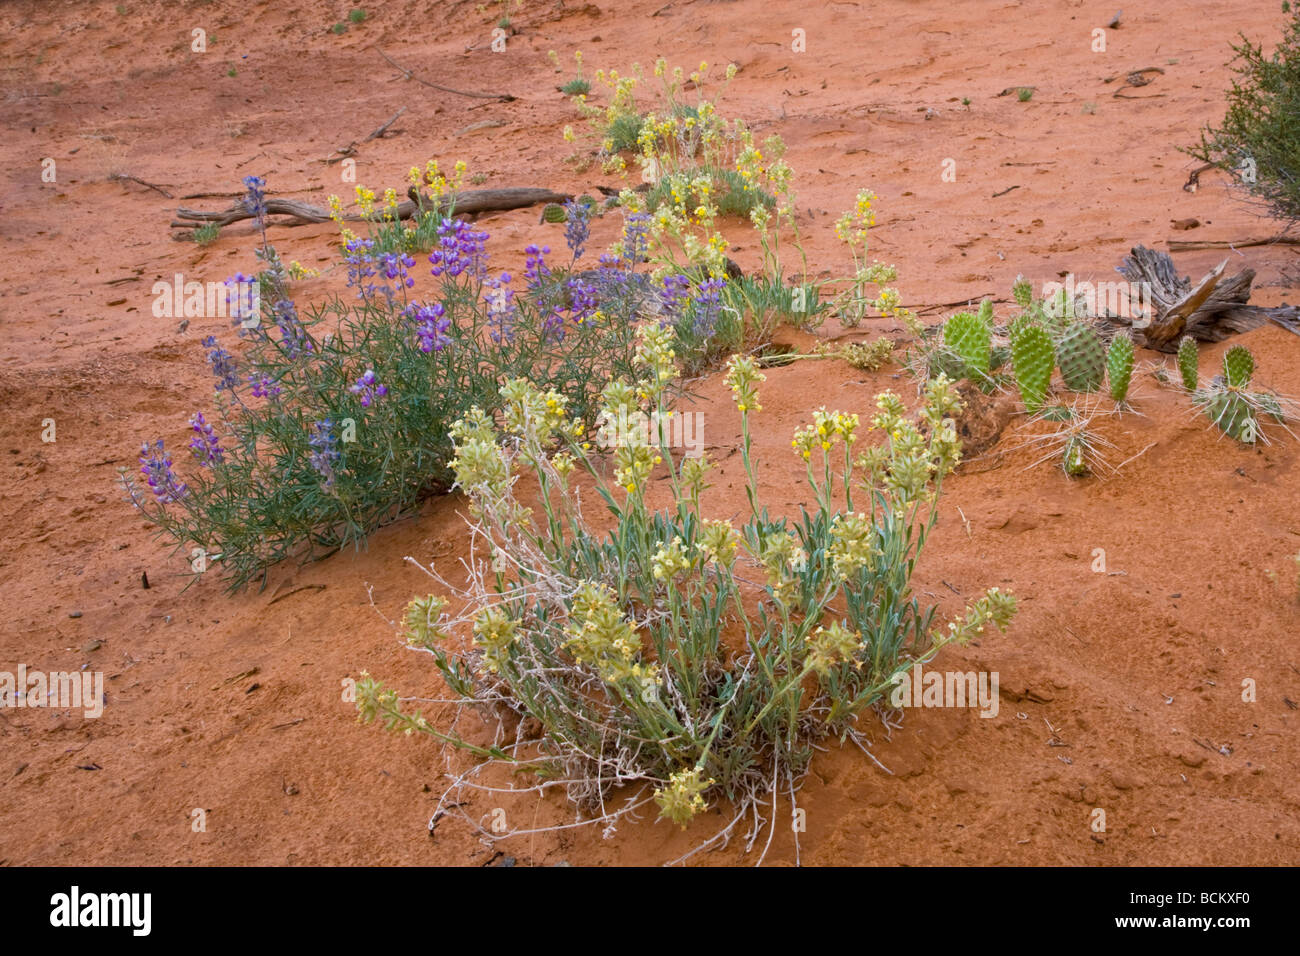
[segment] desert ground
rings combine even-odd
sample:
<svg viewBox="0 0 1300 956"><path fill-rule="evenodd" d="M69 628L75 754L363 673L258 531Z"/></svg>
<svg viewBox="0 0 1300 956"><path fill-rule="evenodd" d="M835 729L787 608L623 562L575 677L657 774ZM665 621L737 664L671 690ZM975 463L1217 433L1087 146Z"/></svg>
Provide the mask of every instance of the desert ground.
<svg viewBox="0 0 1300 956"><path fill-rule="evenodd" d="M151 285L178 272L217 279L255 267L253 224L231 225L208 247L173 239L176 207L224 208L249 173L266 177L270 193L317 203L352 190L326 158L355 141L358 182L401 187L411 165L464 159L486 186L535 186L582 193L616 178L567 164L562 129L578 120L546 52L583 53L588 70L653 63L738 65L723 108L787 142L809 260L828 274L845 266L830 224L864 187L881 197L872 254L897 265L903 298L929 323L987 295L1007 303L1014 277L1108 279L1130 247L1191 239L1237 240L1279 232L1215 172L1184 190L1194 160L1177 150L1220 117L1237 30L1274 44L1282 24L1273 0L1130 3L1099 54L1090 37L1116 10L1083 0L781 4L676 0L525 1L513 9L505 51L491 49L499 5L373 1L364 22L336 35L345 3L11 2L0 7L3 198L0 202L0 493L1 669L104 671L107 699L100 719L62 710L0 709L0 864L60 864L658 864L689 851L723 815L714 808L685 833L650 813L607 834L591 827L548 829L575 820L562 798L475 796L465 814L485 821L499 805L523 834L498 842L453 816L428 829L446 768L437 745L361 725L339 689L365 669L410 697L438 697L438 673L387 625L428 582L407 555L452 572L467 543L458 495L443 496L374 535L364 551L275 568L266 587L229 595L214 575L197 580L124 500L116 477L156 435L182 444L188 418L212 393L200 340L229 328L225 319L155 319ZM1106 423L1124 466L1114 477L1072 480L1004 437L1003 450L966 465L950 480L914 586L951 613L989 584L1015 590L1022 607L1010 631L942 651L945 668L1000 673L1000 713L914 709L895 733L874 732L876 762L837 744L818 754L802 797L807 832L777 831L766 864L957 865L1292 864L1300 862L1296 551L1300 551L1300 443L1286 436L1250 448L1221 435L1174 393L1137 374L1134 414ZM765 492L788 505L803 469L790 456L789 435L817 405L865 410L878 390L913 388L896 363L869 374L840 363L808 362L769 370L757 447ZM739 421L718 371L692 384L720 470L705 504L724 515L743 502ZM1254 304L1293 302L1300 258L1294 245L1178 252L1179 271L1197 278L1222 260L1256 269ZM270 230L283 256L325 270L308 295L340 290L336 227L331 223ZM1300 339L1267 326L1243 336L1270 387L1300 396ZM557 239L534 207L480 217L499 248ZM869 319L859 330L783 331L791 343L898 333L896 322ZM421 79L458 90L511 94L511 101L464 97L406 78L379 51ZM738 840L692 864L753 863ZM744 269L757 265L758 246L740 225L733 255ZM1202 368L1212 370L1228 343L1202 348ZM1152 83L1124 88L1123 76L1150 66ZM216 38L202 54L190 49L195 27ZM404 106L387 135L362 140ZM1107 811L1104 835L1089 826L1094 808ZM44 420L56 420L57 441L41 441ZM806 51L791 51L794 29L806 31ZM57 181L42 181L44 159L56 161ZM1032 85L1032 100L999 93Z"/></svg>

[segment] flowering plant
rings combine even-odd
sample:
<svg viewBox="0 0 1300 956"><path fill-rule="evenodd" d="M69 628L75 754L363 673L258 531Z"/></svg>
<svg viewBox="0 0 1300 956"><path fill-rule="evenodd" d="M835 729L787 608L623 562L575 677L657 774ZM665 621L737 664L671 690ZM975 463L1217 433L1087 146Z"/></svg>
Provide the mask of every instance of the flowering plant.
<svg viewBox="0 0 1300 956"><path fill-rule="evenodd" d="M499 382L524 376L563 395L576 431L594 426L603 374L636 378L634 322L642 305L646 274L637 271L639 240L634 219L622 245L628 253L603 256L599 270L576 270L588 238L585 221L569 229L570 258L566 264L548 264L549 249L529 246L526 273L519 279L490 267L489 235L463 220L438 215L425 265L417 263L406 240L375 232L368 239L344 227L342 261L348 277L348 293L300 309L291 290L292 274L266 239L264 181L250 176L246 202L262 235L257 276L238 274L228 282L229 313L238 331L239 346L211 334L202 341L214 381L214 410L194 414L190 424L194 468L182 478L163 438L144 445L140 457L142 485L123 473L128 498L190 557L194 573L218 563L233 588L245 586L287 556L305 557L361 542L375 528L410 511L423 497L452 485L450 425L476 407L500 410ZM369 190L358 188L365 221L379 231L402 227L392 219L396 201L390 190L381 204ZM420 179L435 205L454 187L431 163ZM342 226L341 204L330 200Z"/></svg>
<svg viewBox="0 0 1300 956"><path fill-rule="evenodd" d="M608 824L652 801L664 817L683 826L714 802L730 801L733 816L705 845L725 838L750 813L757 821L778 792L794 798L817 740L832 734L862 742L860 720L900 675L950 642L966 642L991 623L1005 629L1015 609L1014 598L993 588L946 628L934 626L935 607L923 607L909 588L912 570L933 524L942 481L961 457L952 417L960 403L944 378L929 384L915 420L893 393L880 395L870 424L884 439L865 448L861 415L819 410L792 442L804 463L815 507L795 519L775 516L760 502L749 423L760 411L762 373L752 358L737 355L728 362L726 379L739 414L749 510L742 523L705 517L700 506L710 465L702 458L675 459L663 435L629 439L616 448L611 478L568 426L565 396L520 378L502 386L503 412L496 417L477 407L453 426L455 483L469 496L474 546L468 587L456 588L434 574L451 596L433 595L411 602L404 629L409 645L432 655L448 686L464 700L522 718L514 742L485 748L434 725L367 674L357 687L360 717L459 746L542 778L539 789L560 780L591 821ZM612 378L602 389L604 419L652 409L660 422L672 414L666 386L677 371L673 331L649 324L640 329L635 360L645 374L639 383ZM609 532L599 533L582 517L580 491L591 487L614 518ZM664 507L652 508L648 488L656 475L671 493ZM462 806L452 788L440 802L440 813ZM618 809L609 804L620 789L629 796ZM521 504L521 486L540 512ZM462 785L475 785L472 772L457 776ZM467 629L473 635L465 647L455 637Z"/></svg>

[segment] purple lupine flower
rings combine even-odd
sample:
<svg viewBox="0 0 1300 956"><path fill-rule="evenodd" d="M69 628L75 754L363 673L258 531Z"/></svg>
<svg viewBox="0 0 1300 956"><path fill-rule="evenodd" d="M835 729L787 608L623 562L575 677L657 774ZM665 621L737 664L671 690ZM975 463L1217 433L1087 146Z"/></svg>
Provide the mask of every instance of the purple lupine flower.
<svg viewBox="0 0 1300 956"><path fill-rule="evenodd" d="M664 277L659 297L665 315L674 319L680 311L687 298L691 280L687 276L680 274L671 274Z"/></svg>
<svg viewBox="0 0 1300 956"><path fill-rule="evenodd" d="M414 285L414 278L409 275L409 270L415 266L415 260L407 254L400 252L382 253L376 260L379 271L388 281L383 287L383 291L391 304L397 297L396 289L404 291Z"/></svg>
<svg viewBox="0 0 1300 956"><path fill-rule="evenodd" d="M264 192L266 183L264 178L249 175L242 180L247 190L247 194L243 201L244 208L254 217L260 230L265 232L265 219L267 212L266 201Z"/></svg>
<svg viewBox="0 0 1300 956"><path fill-rule="evenodd" d="M283 299L273 305L273 313L282 337L282 343L288 358L292 360L313 351L312 341L296 311L296 307L291 300Z"/></svg>
<svg viewBox="0 0 1300 956"><path fill-rule="evenodd" d="M648 254L648 240L651 219L647 213L632 213L625 219L622 241L622 256L629 266L634 267L639 263L646 261Z"/></svg>
<svg viewBox="0 0 1300 956"><path fill-rule="evenodd" d="M596 311L600 303L599 291L596 285L578 276L570 276L565 283L569 296L569 303L573 321L580 325Z"/></svg>
<svg viewBox="0 0 1300 956"><path fill-rule="evenodd" d="M279 395L283 389L275 383L275 380L263 374L255 373L250 373L248 377L252 396L260 398L273 398Z"/></svg>
<svg viewBox="0 0 1300 956"><path fill-rule="evenodd" d="M152 447L147 443L143 443L139 459L141 466L141 473L160 505L178 501L187 494L187 486L180 482L172 470L172 459L165 450L163 439L157 439Z"/></svg>
<svg viewBox="0 0 1300 956"><path fill-rule="evenodd" d="M431 271L434 276L457 277L466 272L473 278L481 279L486 273L486 243L489 233L475 231L467 221L455 219L444 219L437 229L438 245L428 257L433 267Z"/></svg>
<svg viewBox="0 0 1300 956"><path fill-rule="evenodd" d="M348 390L353 394L360 395L361 406L369 408L377 398L381 398L387 394L387 387L378 382L375 372L368 368L352 387Z"/></svg>
<svg viewBox="0 0 1300 956"><path fill-rule="evenodd" d="M307 442L313 450L309 457L310 465L324 478L323 486L328 492L333 490L336 477L335 471L341 460L341 453L338 449L338 443L333 431L333 423L331 419L313 422L311 438Z"/></svg>
<svg viewBox="0 0 1300 956"><path fill-rule="evenodd" d="M237 272L234 277L229 278L224 281L227 291L227 310L233 324L240 327L239 336L243 337L260 327L261 318L260 297L260 282L257 277Z"/></svg>
<svg viewBox="0 0 1300 956"><path fill-rule="evenodd" d="M699 284L693 297L693 302L695 309L694 333L709 339L713 335L721 308L721 291L727 284L725 279L716 277L707 280Z"/></svg>
<svg viewBox="0 0 1300 956"><path fill-rule="evenodd" d="M443 305L435 302L429 305L421 306L415 305L409 306L406 312L407 318L413 323L418 346L422 352L427 353L441 350L451 342L451 338L446 334L451 324L451 320L445 316L445 309Z"/></svg>
<svg viewBox="0 0 1300 956"><path fill-rule="evenodd" d="M215 336L208 336L202 340L202 345L209 350L206 354L216 380L215 391L228 390L233 391L237 385L236 364L234 357L217 343Z"/></svg>
<svg viewBox="0 0 1300 956"><path fill-rule="evenodd" d="M590 231L591 207L574 199L564 204L566 215L565 238L566 244L572 252L574 262L582 256Z"/></svg>
<svg viewBox="0 0 1300 956"><path fill-rule="evenodd" d="M224 461L224 450L220 447L219 440L211 424L206 422L202 413L197 413L191 418L190 423L195 433L195 437L191 441L189 446L202 467L212 468Z"/></svg>
<svg viewBox="0 0 1300 956"><path fill-rule="evenodd" d="M376 275L373 252L374 241L356 238L350 241L344 246L344 259L348 266L348 274L347 287L357 289L359 298L364 299L373 294L377 287L375 283L367 281Z"/></svg>
<svg viewBox="0 0 1300 956"><path fill-rule="evenodd" d="M513 341L514 333L514 319L517 307L514 301L514 290L508 287L513 278L507 272L502 272L496 279L489 278L485 283L487 290L484 296L488 309L488 324L493 341L498 344Z"/></svg>
<svg viewBox="0 0 1300 956"><path fill-rule="evenodd" d="M550 251L548 246L539 247L533 243L524 248L526 256L524 277L527 289L533 290L546 278L550 276L550 271L545 261L545 257Z"/></svg>

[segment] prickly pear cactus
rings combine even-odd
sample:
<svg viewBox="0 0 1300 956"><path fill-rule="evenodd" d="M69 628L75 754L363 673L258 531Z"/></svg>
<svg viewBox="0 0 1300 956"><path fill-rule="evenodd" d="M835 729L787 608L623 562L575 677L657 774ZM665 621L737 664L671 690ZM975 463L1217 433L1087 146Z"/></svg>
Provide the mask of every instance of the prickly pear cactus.
<svg viewBox="0 0 1300 956"><path fill-rule="evenodd" d="M981 303L978 313L978 318L985 323L991 328L993 323L993 303L991 299L986 297Z"/></svg>
<svg viewBox="0 0 1300 956"><path fill-rule="evenodd" d="M548 203L543 207L542 214L542 221L549 223L563 223L567 221L567 212L563 206L555 203Z"/></svg>
<svg viewBox="0 0 1300 956"><path fill-rule="evenodd" d="M1083 323L1076 322L1068 325L1057 339L1056 348L1057 360L1067 387L1074 391L1087 392L1096 390L1102 383L1106 368L1105 350L1100 337L1092 327Z"/></svg>
<svg viewBox="0 0 1300 956"><path fill-rule="evenodd" d="M1038 411L1042 406L1047 394L1055 361L1051 338L1047 331L1038 325L1026 324L1014 332L1011 341L1012 360L1015 377L1025 405L1032 412Z"/></svg>
<svg viewBox="0 0 1300 956"><path fill-rule="evenodd" d="M1080 477L1088 475L1090 471L1086 459L1084 442L1078 436L1071 436L1064 445L1062 467L1066 474L1072 477Z"/></svg>
<svg viewBox="0 0 1300 956"><path fill-rule="evenodd" d="M928 358L927 377L932 379L943 373L951 381L957 381L968 376L968 367L965 359L955 350L946 346L942 346L931 351Z"/></svg>
<svg viewBox="0 0 1300 956"><path fill-rule="evenodd" d="M946 346L961 357L970 370L978 376L986 377L990 368L992 330L989 322L983 315L982 309L980 315L968 312L957 313L948 319L944 327L944 341Z"/></svg>
<svg viewBox="0 0 1300 956"><path fill-rule="evenodd" d="M1122 403L1126 399L1131 380L1135 354L1133 341L1128 331L1122 331L1114 336L1107 352L1106 364L1110 398L1117 403Z"/></svg>
<svg viewBox="0 0 1300 956"><path fill-rule="evenodd" d="M1198 383L1198 348L1195 340L1190 336L1186 336L1180 341L1177 352L1177 363L1184 387L1190 391L1194 391Z"/></svg>
<svg viewBox="0 0 1300 956"><path fill-rule="evenodd" d="M1028 309L1033 297L1033 291L1032 284L1021 275L1018 275L1012 287L1013 298L1022 309Z"/></svg>
<svg viewBox="0 0 1300 956"><path fill-rule="evenodd" d="M1205 405L1206 413L1223 432L1231 437L1248 444L1254 444L1258 435L1258 424L1250 404L1236 391L1216 391Z"/></svg>
<svg viewBox="0 0 1300 956"><path fill-rule="evenodd" d="M1252 353L1243 345L1234 345L1225 352L1223 359L1224 375L1230 388L1242 389L1249 385L1255 369L1255 363Z"/></svg>

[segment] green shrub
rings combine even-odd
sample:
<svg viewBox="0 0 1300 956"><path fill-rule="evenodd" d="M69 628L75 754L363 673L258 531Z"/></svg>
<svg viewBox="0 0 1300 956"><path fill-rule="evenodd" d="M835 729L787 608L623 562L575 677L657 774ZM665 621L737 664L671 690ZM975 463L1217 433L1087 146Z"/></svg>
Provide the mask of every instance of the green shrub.
<svg viewBox="0 0 1300 956"><path fill-rule="evenodd" d="M1190 155L1236 176L1250 195L1266 204L1272 215L1291 221L1300 220L1300 3L1293 8L1281 42L1271 56L1266 56L1261 44L1254 44L1242 34L1242 44L1233 46L1236 77L1227 93L1227 110L1221 126L1203 129L1200 144L1187 150Z"/></svg>
<svg viewBox="0 0 1300 956"><path fill-rule="evenodd" d="M534 719L540 733L508 747L483 747L429 721L368 675L357 686L361 718L433 737L545 781L564 780L570 799L605 824L654 800L662 817L684 826L713 800L730 801L735 821L799 787L818 741L833 736L859 738L856 720L944 645L977 637L991 623L1006 628L1016 600L992 588L947 627L935 627L935 607L922 604L911 590L910 576L934 523L942 481L961 456L952 416L961 407L948 381L929 382L917 422L893 393L880 394L872 424L885 437L858 456L859 415L819 410L791 443L806 467L812 506L794 520L773 515L760 501L750 437L763 377L752 358L732 356L726 377L740 415L748 510L740 525L703 515L699 501L709 467L704 459L675 459L664 428L618 430L616 422L670 420L665 390L677 373L672 330L644 326L636 359L650 377L641 383L613 380L603 389L605 437L614 448L614 481L609 482L584 445L566 430L566 397L518 379L500 389L505 407L497 417L477 408L454 426L456 483L468 496L476 550L456 614L443 594L418 598L409 605L404 626L409 644L432 654L448 686L467 703ZM587 474L615 523L602 535L578 511L573 474ZM667 508L651 509L645 491L651 481L674 492ZM536 489L536 517L515 497L520 486ZM463 630L474 635L466 648L458 646Z"/></svg>

